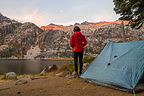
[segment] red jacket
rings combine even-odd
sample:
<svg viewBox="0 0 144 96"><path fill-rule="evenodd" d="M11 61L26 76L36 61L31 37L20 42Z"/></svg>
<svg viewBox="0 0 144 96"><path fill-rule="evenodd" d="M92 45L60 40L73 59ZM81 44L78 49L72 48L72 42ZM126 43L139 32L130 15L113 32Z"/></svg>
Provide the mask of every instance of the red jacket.
<svg viewBox="0 0 144 96"><path fill-rule="evenodd" d="M71 37L70 40L70 44L73 49L74 52L83 52L84 51L84 47L87 43L87 39L86 41L84 34L83 36L80 31L76 31L78 32L74 32Z"/></svg>

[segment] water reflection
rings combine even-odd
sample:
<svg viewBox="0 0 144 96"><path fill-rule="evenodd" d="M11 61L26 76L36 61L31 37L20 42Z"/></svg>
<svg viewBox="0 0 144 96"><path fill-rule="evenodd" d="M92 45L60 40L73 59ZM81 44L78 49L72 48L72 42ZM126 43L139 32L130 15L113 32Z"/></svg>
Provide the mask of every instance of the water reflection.
<svg viewBox="0 0 144 96"><path fill-rule="evenodd" d="M18 74L37 74L41 72L46 64L49 66L54 65L52 64L56 64L59 68L59 66L62 66L60 65L68 62L72 62L70 61L50 61L36 60L32 60L20 59L22 60L18 59L20 60L0 60L0 74L6 73L9 72L16 72Z"/></svg>

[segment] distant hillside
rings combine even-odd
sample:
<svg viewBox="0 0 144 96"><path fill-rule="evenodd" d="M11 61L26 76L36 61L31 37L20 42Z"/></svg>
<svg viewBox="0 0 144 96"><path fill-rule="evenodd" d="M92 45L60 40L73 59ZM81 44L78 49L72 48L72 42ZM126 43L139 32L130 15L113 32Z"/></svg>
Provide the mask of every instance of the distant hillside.
<svg viewBox="0 0 144 96"><path fill-rule="evenodd" d="M108 22L103 22L105 21L101 22L95 22L97 23L93 22L87 22L87 21L80 23L76 23L73 25L69 25L72 26L78 25L76 26L81 25L100 25L113 24L120 24L123 22L120 20L116 20L118 21ZM68 26L61 25L57 25L52 23L50 24L45 26L41 26L41 29L44 30L54 29L59 30L59 29L67 27ZM126 24L130 21L122 21Z"/></svg>
<svg viewBox="0 0 144 96"><path fill-rule="evenodd" d="M80 24L81 25L100 25L113 24L121 24L122 23L122 20L116 20L118 21L108 22L103 22L105 21L101 22L95 22L97 23L92 22L88 22L86 21ZM123 21L126 25L129 21Z"/></svg>
<svg viewBox="0 0 144 96"><path fill-rule="evenodd" d="M40 28L35 25L35 24L27 22L28 23L21 23L14 20L12 20L1 14L0 15L0 46L1 44L0 49L0 57L6 57L15 56L21 58L22 58L25 53L26 55L27 50L33 45L35 45L35 43L37 40L38 35L43 32ZM2 47L5 45L7 47Z"/></svg>
<svg viewBox="0 0 144 96"><path fill-rule="evenodd" d="M45 30L52 29L59 29L64 27L66 26L61 25L57 25L52 23L46 26L41 26L41 29Z"/></svg>
<svg viewBox="0 0 144 96"><path fill-rule="evenodd" d="M101 52L101 51L109 40L111 40L115 42L123 42L123 27L121 23L117 22L118 23L114 23L98 25L78 25L81 29L82 34L84 34L85 35L88 42L88 44L85 48L85 53L83 54L88 55L95 56ZM63 57L71 57L72 55L72 47L71 49L69 44L70 38L71 34L72 36L74 26L67 26L57 30L49 30L41 34L42 35L41 38L40 42L43 43L43 46L45 50L41 55L37 56L37 58L46 58ZM126 26L127 21L125 24L125 31L126 31L124 35L125 35L127 41L133 41L144 40L144 33L143 35L144 29L142 28L138 30L132 29L128 26Z"/></svg>

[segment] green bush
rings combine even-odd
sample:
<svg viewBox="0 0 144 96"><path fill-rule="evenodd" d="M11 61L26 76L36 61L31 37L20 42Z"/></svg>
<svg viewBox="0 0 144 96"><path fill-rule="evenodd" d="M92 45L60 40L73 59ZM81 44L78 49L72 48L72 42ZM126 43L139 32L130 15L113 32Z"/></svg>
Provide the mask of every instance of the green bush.
<svg viewBox="0 0 144 96"><path fill-rule="evenodd" d="M86 56L83 58L83 63L90 63L97 57L92 57Z"/></svg>
<svg viewBox="0 0 144 96"><path fill-rule="evenodd" d="M2 75L0 75L0 80L6 79L6 73Z"/></svg>

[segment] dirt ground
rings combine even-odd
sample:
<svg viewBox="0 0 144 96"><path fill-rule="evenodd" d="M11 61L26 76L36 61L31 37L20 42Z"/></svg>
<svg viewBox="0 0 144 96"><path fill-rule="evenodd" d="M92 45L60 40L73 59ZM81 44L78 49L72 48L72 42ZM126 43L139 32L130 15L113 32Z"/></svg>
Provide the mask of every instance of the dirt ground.
<svg viewBox="0 0 144 96"><path fill-rule="evenodd" d="M16 81L7 82L3 83L0 83L0 96L135 96L132 94L128 94L128 93L117 90L112 89L110 88L99 86L98 86L94 84L87 83L84 79L78 78L71 78L71 79L67 77L62 77L50 76L46 78L44 78L32 80L26 84L16 85L15 84ZM144 92L142 92L137 94L135 95L137 96L144 96Z"/></svg>

